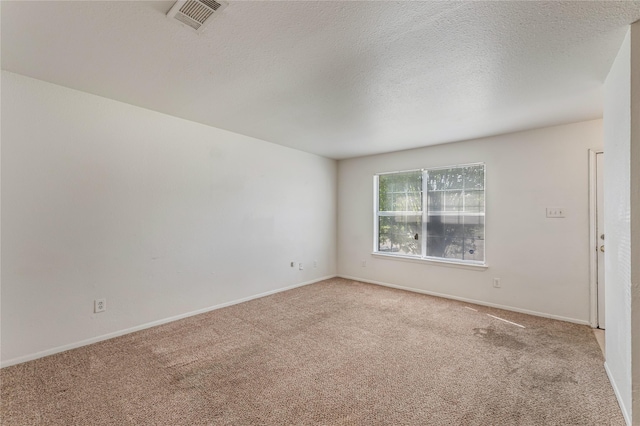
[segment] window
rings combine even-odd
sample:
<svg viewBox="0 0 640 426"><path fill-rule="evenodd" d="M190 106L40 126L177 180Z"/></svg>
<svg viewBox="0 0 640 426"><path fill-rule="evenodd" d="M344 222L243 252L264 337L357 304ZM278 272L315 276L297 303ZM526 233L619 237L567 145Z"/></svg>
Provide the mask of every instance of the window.
<svg viewBox="0 0 640 426"><path fill-rule="evenodd" d="M375 210L375 229L376 241L374 251L378 253L435 260L442 260L474 264L484 264L485 260L484 248L485 234L484 230L485 216L485 164L470 164L436 169L425 169L381 174L375 175L375 191L377 195Z"/></svg>

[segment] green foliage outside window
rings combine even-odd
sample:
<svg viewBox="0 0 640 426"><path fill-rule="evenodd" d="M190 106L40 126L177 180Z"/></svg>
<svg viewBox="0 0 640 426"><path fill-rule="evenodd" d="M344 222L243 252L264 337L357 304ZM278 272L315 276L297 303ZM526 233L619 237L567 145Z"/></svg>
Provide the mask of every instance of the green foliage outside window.
<svg viewBox="0 0 640 426"><path fill-rule="evenodd" d="M379 216L379 250L407 254L419 255L421 250L421 242L415 237L422 233L422 171L418 171L379 175L379 212L402 212L406 214L395 216Z"/></svg>

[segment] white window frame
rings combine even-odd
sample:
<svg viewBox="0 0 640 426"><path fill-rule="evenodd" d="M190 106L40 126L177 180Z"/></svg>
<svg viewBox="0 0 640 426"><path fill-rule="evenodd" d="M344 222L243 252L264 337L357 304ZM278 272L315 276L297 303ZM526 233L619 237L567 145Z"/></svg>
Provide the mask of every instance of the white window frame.
<svg viewBox="0 0 640 426"><path fill-rule="evenodd" d="M487 190L486 186L487 172L486 164L482 162L470 163L453 165L377 173L374 175L373 196L374 201L373 206L374 231L373 250L373 255L401 260L435 263L447 266L456 266L474 269L485 269L489 266L487 264L486 241L486 231L487 227L486 218L486 210ZM427 237L428 193L426 186L428 182L428 173L433 171L456 168L470 167L471 166L483 166L484 170L483 190L485 203L482 213L465 213L466 216L481 216L485 218L484 225L484 238L485 244L484 261L445 258L426 256L427 250ZM379 176L402 173L416 172L418 171L422 172L422 211L418 212L414 211L408 212L379 212ZM414 216L422 214L422 227L421 250L422 255L401 254L383 251L379 251L379 218L386 216L400 216L407 215ZM459 212L452 212L452 215L459 216Z"/></svg>

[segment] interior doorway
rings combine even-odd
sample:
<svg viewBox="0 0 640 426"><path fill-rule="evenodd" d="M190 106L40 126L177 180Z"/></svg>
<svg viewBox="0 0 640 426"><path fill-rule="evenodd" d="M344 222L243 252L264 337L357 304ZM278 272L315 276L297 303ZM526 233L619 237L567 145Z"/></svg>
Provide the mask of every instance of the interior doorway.
<svg viewBox="0 0 640 426"><path fill-rule="evenodd" d="M592 296L591 309L591 324L593 328L606 329L605 316L605 258L604 260L605 246L604 211L604 186L603 182L604 172L604 155L603 151L589 150L590 168L589 174L590 182L590 221L591 225L590 236L591 272L591 292Z"/></svg>

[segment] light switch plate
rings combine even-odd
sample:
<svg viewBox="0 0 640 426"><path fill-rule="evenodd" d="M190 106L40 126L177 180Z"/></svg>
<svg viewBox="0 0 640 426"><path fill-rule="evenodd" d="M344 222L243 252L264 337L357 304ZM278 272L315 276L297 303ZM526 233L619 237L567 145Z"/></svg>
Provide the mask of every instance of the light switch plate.
<svg viewBox="0 0 640 426"><path fill-rule="evenodd" d="M547 207L546 210L546 217L549 218L564 218L565 216L565 209L561 207Z"/></svg>

